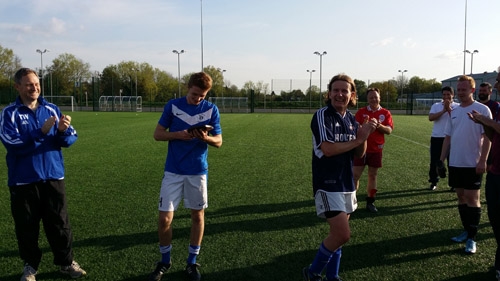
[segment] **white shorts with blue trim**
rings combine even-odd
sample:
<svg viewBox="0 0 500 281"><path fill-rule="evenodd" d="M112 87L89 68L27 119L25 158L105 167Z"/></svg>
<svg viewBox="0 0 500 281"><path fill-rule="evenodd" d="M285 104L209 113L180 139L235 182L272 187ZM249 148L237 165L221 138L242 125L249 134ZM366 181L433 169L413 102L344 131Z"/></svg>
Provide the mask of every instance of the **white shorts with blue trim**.
<svg viewBox="0 0 500 281"><path fill-rule="evenodd" d="M159 211L176 211L182 198L184 198L184 207L189 209L198 210L204 209L208 207L207 190L207 175L182 175L169 172L165 172L162 182L161 187L158 207Z"/></svg>
<svg viewBox="0 0 500 281"><path fill-rule="evenodd" d="M315 201L317 216L325 219L325 212L332 211L341 211L349 214L353 212L357 209L357 203L356 192L327 192L323 190L318 190L315 195Z"/></svg>

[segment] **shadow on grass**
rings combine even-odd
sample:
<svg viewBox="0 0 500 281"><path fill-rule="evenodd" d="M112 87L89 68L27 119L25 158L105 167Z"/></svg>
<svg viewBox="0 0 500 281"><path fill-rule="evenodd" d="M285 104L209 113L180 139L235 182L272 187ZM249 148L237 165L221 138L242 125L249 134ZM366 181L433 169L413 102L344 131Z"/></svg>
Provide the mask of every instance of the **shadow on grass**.
<svg viewBox="0 0 500 281"><path fill-rule="evenodd" d="M425 211L434 211L448 209L457 209L457 199L455 194L448 191L431 191L426 188L421 189L413 189L393 191L382 191L377 194L375 205L376 205L379 212L375 214L371 213L365 209L366 204L365 201L366 194L358 194L358 208L351 217L351 220L377 216L388 216L406 214ZM416 199L412 201L407 201L408 197L417 197L422 195L422 199ZM402 198L409 203L404 205L399 201L391 201ZM445 199L442 198L442 193L449 193L450 197ZM432 197L428 201L428 195L437 195Z"/></svg>
<svg viewBox="0 0 500 281"><path fill-rule="evenodd" d="M416 188L412 187L408 189L400 190L385 191L383 188L377 194L377 196L383 196L389 199L405 197L407 197L411 195L425 195L438 194L447 193L451 195L451 197L456 199L456 193L454 192L450 192L449 189L438 189L433 191L429 190L427 186L424 188L425 187L420 188Z"/></svg>
<svg viewBox="0 0 500 281"><path fill-rule="evenodd" d="M348 265L350 269L361 269L367 267L387 265L396 265L402 263L426 259L439 256L459 255L465 257L464 248L464 243L454 243L450 238L457 234L456 230L442 230L413 236L407 236L396 239L391 239L373 243L368 243L352 245L348 244L344 249L346 259L342 258ZM479 237L478 241L479 245L482 240L493 238L493 234L484 234ZM454 249L442 251L443 246L454 246ZM363 253L377 253L376 258L371 255L366 255ZM436 248L436 251L429 251L433 248ZM484 224L479 227L486 227ZM353 260L350 256L355 257ZM420 254L421 251L426 251Z"/></svg>
<svg viewBox="0 0 500 281"><path fill-rule="evenodd" d="M487 272L476 272L461 276L449 278L447 279L442 279L442 281L462 281L466 280L483 281L490 281L494 280L495 275L495 271L496 270L492 269Z"/></svg>
<svg viewBox="0 0 500 281"><path fill-rule="evenodd" d="M57 271L53 271L53 272L40 273L36 275L36 279L39 280L68 280L65 275L62 274ZM6 281L19 280L22 274L22 266L20 266L19 269L19 273L15 275L5 276L0 277L0 281Z"/></svg>
<svg viewBox="0 0 500 281"><path fill-rule="evenodd" d="M429 243L430 236L443 234L437 233L426 234L411 238L416 240L414 246L408 247L408 238L396 239L368 245L348 246L344 247L344 254L342 259L341 272L347 273L354 270L374 268L396 267L409 262L415 262L437 256L464 255L461 248L445 251L441 251L429 253L405 255L401 256L401 253L418 250L440 245L438 242ZM310 263L316 253L316 250L306 250L279 256L270 262L250 265L243 267L226 270L217 270L210 272L203 272L203 267L201 268L202 280L207 281L235 280L242 281L265 281L284 280L297 281L302 280L301 273L302 268ZM473 280L477 281L486 280L491 280L494 276L494 271L469 273L462 276L433 278L432 276L424 276L426 268L421 268L422 272L422 276L418 277L420 272L414 272L407 276L395 276L389 279L373 276L369 280L429 280L452 281ZM182 270L174 270L167 273L163 279L168 280L186 280ZM147 280L147 274L123 279L120 281L134 281ZM364 253L381 253L380 249L388 249L376 257ZM353 279L352 277L348 280L362 280L357 278ZM398 255L400 257L392 257Z"/></svg>
<svg viewBox="0 0 500 281"><path fill-rule="evenodd" d="M203 281L222 281L227 280L250 281L296 280L297 281L302 280L301 273L302 267L310 262L307 258L314 256L315 251L303 251L301 252L280 256L271 262L259 264L251 265L244 267L227 270L217 270L213 272L203 272L203 265L200 269ZM187 280L183 271L184 270L174 270L166 273L162 279L163 280ZM142 281L147 280L148 274L122 279L119 280L123 281Z"/></svg>
<svg viewBox="0 0 500 281"><path fill-rule="evenodd" d="M442 246L455 244L448 239L456 234L456 230L441 230L427 233L385 240L376 243L348 244L344 247L344 254L342 260L342 271L346 272L381 267L393 267L439 257L459 256L464 255L462 245L451 248ZM286 231L291 229L312 227L318 224L324 224L324 220L319 219L314 215L313 199L301 201L271 204L236 206L207 211L207 225L205 236L217 235L226 232L241 231L253 233L280 231ZM236 280L243 281L301 280L301 269L312 261L317 249L311 249L280 255L270 254L275 257L272 261L252 264L245 267L217 270L217 266L211 265L215 269L210 272L202 272L204 281ZM142 244L154 245L158 243L156 230L149 232L104 236L75 241L74 247L101 247L108 251L118 251ZM436 209L436 204L443 201L433 200L423 204L420 202L410 205L384 208L382 215L390 215ZM492 273L478 272L462 276L439 280L447 281L470 280L487 280L487 277L493 277ZM184 280L184 275L181 269L172 268L163 279L170 280ZM149 267L137 275L120 279L124 281L132 281L147 280ZM60 274L55 271L37 275L40 280L60 279ZM187 238L190 231L189 227L175 228L175 236ZM19 275L0 277L0 281L17 280ZM189 215L182 213L175 220L189 220ZM17 256L17 251L2 252L0 255ZM491 238L491 233L488 238L481 234L479 240ZM419 192L402 192L396 194L410 194ZM357 211L366 217L369 213ZM483 224L479 228L488 227L488 224ZM449 208L447 205L439 208Z"/></svg>
<svg viewBox="0 0 500 281"><path fill-rule="evenodd" d="M216 235L222 233L236 230L240 231L251 232L283 231L291 229L307 227L316 225L319 223L324 223L324 220L318 218L315 214L314 203L312 199L303 201L272 204L265 204L237 206L219 209L213 212L207 212L206 217L207 226L205 235ZM229 217L241 217L241 219L226 221Z"/></svg>
<svg viewBox="0 0 500 281"><path fill-rule="evenodd" d="M162 280L173 280L184 280L188 281L187 280L186 276L183 271L179 270L176 271L170 270L168 272L164 274ZM137 276L129 277L124 279L120 279L120 281L147 281L149 277L149 273ZM207 280L203 274L202 276L202 280Z"/></svg>
<svg viewBox="0 0 500 281"><path fill-rule="evenodd" d="M373 217L389 216L398 215L408 214L429 211L435 211L449 209L457 209L457 206L452 204L446 205L442 203L445 203L441 200L435 200L424 202L416 202L413 204L402 205L392 206L388 206L384 205L384 198L375 202L379 211L376 213L372 213L365 209L365 202L358 202L358 209L351 215L350 220L355 220L368 218ZM458 221L458 210L456 216Z"/></svg>

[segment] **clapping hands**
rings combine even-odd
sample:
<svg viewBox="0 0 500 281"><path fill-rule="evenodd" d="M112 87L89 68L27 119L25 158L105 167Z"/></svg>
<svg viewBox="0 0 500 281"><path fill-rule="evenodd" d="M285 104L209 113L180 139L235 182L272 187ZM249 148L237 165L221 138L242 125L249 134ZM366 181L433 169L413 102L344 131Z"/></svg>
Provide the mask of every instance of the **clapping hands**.
<svg viewBox="0 0 500 281"><path fill-rule="evenodd" d="M364 121L361 125L359 131L358 129L357 138L359 138L365 140L367 139L369 135L377 129L380 125L380 124L377 119L373 118L369 119L367 116Z"/></svg>

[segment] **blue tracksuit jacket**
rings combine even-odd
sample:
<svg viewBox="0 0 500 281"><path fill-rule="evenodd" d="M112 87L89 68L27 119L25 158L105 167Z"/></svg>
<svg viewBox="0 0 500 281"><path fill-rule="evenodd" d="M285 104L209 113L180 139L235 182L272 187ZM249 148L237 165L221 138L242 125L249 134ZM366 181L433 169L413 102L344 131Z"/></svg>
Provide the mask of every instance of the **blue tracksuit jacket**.
<svg viewBox="0 0 500 281"><path fill-rule="evenodd" d="M59 120L62 114L59 108L55 105L46 101L43 97L38 97L39 107L34 111L22 104L22 100L18 97L16 101L3 109L0 118L0 138L7 150L6 159L8 170L8 185L13 186L26 184L48 180L58 180L64 178L64 163L61 148L71 146L77 139L77 135L75 129L71 126L63 133L58 132L57 128ZM44 123L50 116L56 116L56 125L45 135L40 131Z"/></svg>

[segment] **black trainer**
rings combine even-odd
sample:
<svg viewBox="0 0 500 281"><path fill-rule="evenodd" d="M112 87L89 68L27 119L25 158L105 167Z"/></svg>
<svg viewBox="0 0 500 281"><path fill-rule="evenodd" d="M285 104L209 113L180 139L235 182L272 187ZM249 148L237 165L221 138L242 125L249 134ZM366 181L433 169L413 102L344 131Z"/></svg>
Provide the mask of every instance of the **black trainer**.
<svg viewBox="0 0 500 281"><path fill-rule="evenodd" d="M303 280L306 281L323 281L323 280L322 276L318 275L313 275L312 277L309 273L309 267L311 266L307 266L303 268L302 271Z"/></svg>
<svg viewBox="0 0 500 281"><path fill-rule="evenodd" d="M171 262L168 264L163 263L158 261L155 269L149 276L149 281L160 281L164 273L166 273L170 268L172 264Z"/></svg>
<svg viewBox="0 0 500 281"><path fill-rule="evenodd" d="M193 264L191 264L187 265L185 271L189 281L200 281L201 279L201 275L199 270L197 268L201 266L197 263Z"/></svg>
<svg viewBox="0 0 500 281"><path fill-rule="evenodd" d="M377 213L378 211L378 210L374 204L375 203L367 203L366 208L369 212L373 213Z"/></svg>
<svg viewBox="0 0 500 281"><path fill-rule="evenodd" d="M430 190L432 191L437 189L437 185L435 183L431 183L429 187Z"/></svg>

